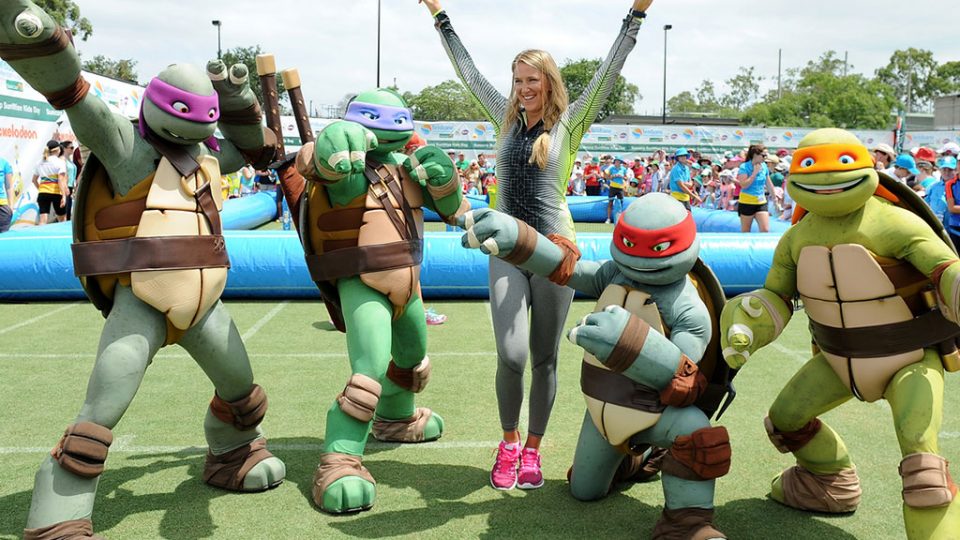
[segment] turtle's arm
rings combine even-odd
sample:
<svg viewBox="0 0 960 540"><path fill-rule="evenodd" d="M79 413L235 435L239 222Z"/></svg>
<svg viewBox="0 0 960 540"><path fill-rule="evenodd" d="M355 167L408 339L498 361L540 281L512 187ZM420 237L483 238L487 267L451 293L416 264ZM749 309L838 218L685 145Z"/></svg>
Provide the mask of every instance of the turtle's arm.
<svg viewBox="0 0 960 540"><path fill-rule="evenodd" d="M81 76L79 56L62 28L45 12L28 0L8 0L0 3L0 44L3 58L36 90L45 96L54 108L66 111L75 134L108 167L122 162L131 155L136 137L132 124L126 119L109 111L105 103L89 92L89 86Z"/></svg>

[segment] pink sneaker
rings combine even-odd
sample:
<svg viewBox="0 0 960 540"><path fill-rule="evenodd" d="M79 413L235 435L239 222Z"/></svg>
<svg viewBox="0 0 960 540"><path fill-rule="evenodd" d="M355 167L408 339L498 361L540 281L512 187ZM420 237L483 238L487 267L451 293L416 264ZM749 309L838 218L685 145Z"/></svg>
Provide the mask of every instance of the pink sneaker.
<svg viewBox="0 0 960 540"><path fill-rule="evenodd" d="M542 487L544 483L541 467L541 456L538 450L534 448L523 448L520 457L520 464L517 487L521 489L536 489Z"/></svg>
<svg viewBox="0 0 960 540"><path fill-rule="evenodd" d="M490 475L490 483L495 489L502 490L509 490L515 488L517 481L517 464L520 457L520 444L501 441L497 451L494 465Z"/></svg>

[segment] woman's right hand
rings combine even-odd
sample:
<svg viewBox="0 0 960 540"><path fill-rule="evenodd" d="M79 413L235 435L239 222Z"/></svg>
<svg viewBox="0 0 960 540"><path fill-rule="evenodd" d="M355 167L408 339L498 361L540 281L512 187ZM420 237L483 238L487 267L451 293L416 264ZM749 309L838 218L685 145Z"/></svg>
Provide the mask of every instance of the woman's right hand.
<svg viewBox="0 0 960 540"><path fill-rule="evenodd" d="M649 8L653 1L654 0L634 0L632 10L637 11L646 12Z"/></svg>
<svg viewBox="0 0 960 540"><path fill-rule="evenodd" d="M443 9L440 4L440 0L419 0L419 2L425 5L429 11L432 16L437 13ZM636 1L642 1L638 0Z"/></svg>

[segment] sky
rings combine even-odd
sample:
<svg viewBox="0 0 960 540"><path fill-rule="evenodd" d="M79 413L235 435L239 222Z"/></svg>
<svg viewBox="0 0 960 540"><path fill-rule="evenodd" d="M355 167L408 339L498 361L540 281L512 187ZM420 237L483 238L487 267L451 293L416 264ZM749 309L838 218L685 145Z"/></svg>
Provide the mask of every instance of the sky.
<svg viewBox="0 0 960 540"><path fill-rule="evenodd" d="M703 80L713 80L720 94L740 66L755 66L762 80L761 92L776 87L778 49L782 49L783 69L799 67L830 49L847 54L853 71L870 75L887 63L894 50L912 47L931 50L939 63L960 60L960 40L949 37L956 33L952 23L936 18L944 1L914 0L909 5L889 0L807 0L803 2L778 0L656 0L651 8L622 74L639 88L643 99L634 106L639 114L660 114L663 94L665 23L674 26L667 34L667 96L697 88ZM210 21L221 20L222 49L257 45L275 55L279 69L298 68L305 98L315 108L339 103L344 96L371 88L377 84L377 0L243 0L223 1L153 0L146 2L107 0L75 0L94 27L93 36L77 45L84 59L99 55L136 60L142 84L170 63L185 62L202 66L217 54L217 29ZM519 50L537 48L548 50L561 65L565 59L605 57L632 2L617 0L448 0L442 4L482 73L505 94L511 81L510 63ZM414 92L456 77L425 7L412 0L381 0L380 84Z"/></svg>

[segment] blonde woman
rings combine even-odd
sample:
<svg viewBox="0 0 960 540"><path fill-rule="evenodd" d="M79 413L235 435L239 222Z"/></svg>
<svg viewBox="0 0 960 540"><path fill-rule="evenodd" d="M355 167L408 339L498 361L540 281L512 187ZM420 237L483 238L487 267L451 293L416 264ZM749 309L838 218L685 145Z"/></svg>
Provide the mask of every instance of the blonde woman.
<svg viewBox="0 0 960 540"><path fill-rule="evenodd" d="M429 9L457 75L476 98L497 133L496 170L498 181L497 209L524 221L565 249L571 258L578 258L573 222L566 204L565 193L580 141L609 95L629 52L635 47L637 32L653 0L634 0L606 60L578 100L569 105L566 89L554 59L544 50L525 50L515 57L511 66L513 82L509 97L502 96L476 68L438 0L420 0ZM489 479L495 489L536 489L543 485L539 450L556 394L556 367L559 341L574 291L557 283L520 270L497 258L490 258L490 297L498 359L496 388L503 438ZM529 348L532 359L532 378L530 394L528 434L523 447L518 426L524 391L523 377Z"/></svg>
<svg viewBox="0 0 960 540"><path fill-rule="evenodd" d="M32 180L38 191L37 201L39 208L39 225L45 225L48 221L48 217L52 207L59 221L66 220L67 210L67 198L68 194L67 167L65 161L60 157L62 150L59 141L51 140L46 145L43 152L43 161L38 165Z"/></svg>

